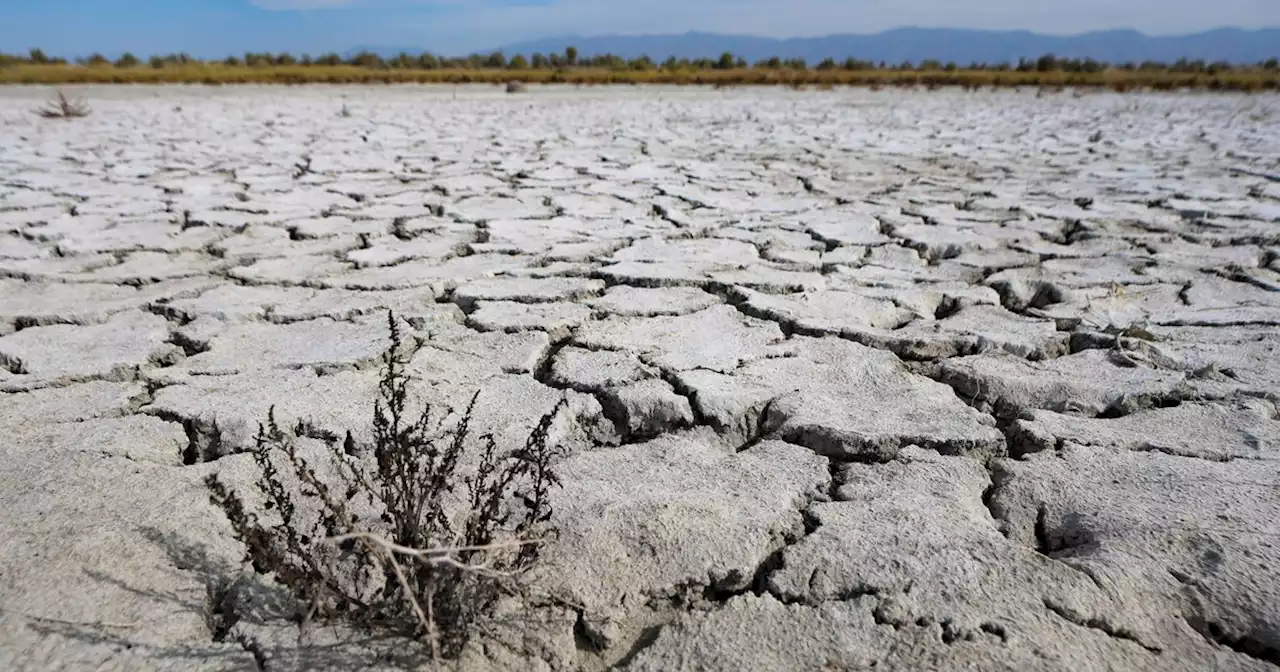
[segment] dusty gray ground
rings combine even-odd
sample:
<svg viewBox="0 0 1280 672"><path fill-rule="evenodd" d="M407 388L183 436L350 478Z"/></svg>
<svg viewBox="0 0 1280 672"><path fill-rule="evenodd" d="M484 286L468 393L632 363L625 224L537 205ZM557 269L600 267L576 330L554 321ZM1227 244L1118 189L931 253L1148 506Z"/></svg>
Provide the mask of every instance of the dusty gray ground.
<svg viewBox="0 0 1280 672"><path fill-rule="evenodd" d="M379 645L310 634L307 648L261 593L227 591L242 552L200 482L210 471L246 485L250 434L271 403L288 426L305 419L310 442L366 426L390 307L413 324L420 397L456 403L481 389L478 423L511 444L565 394L572 402L556 433L568 449L556 503L562 534L548 550L540 585L568 606L540 608L525 637L471 652L471 669L781 669L1270 670L1280 663L1280 98L1268 97L951 93L544 89L507 97L499 89L131 88L85 90L95 112L84 121L46 121L29 114L46 90L0 90L0 661L2 670L352 669L378 656Z"/></svg>

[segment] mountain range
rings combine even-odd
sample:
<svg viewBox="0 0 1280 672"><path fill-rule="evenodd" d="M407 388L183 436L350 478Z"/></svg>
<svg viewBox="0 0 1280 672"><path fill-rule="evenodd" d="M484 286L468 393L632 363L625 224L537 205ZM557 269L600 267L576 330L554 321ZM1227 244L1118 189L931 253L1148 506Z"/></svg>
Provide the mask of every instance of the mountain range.
<svg viewBox="0 0 1280 672"><path fill-rule="evenodd" d="M781 39L746 35L731 35L697 32L663 35L561 36L506 45L490 49L508 54L562 53L567 46L577 47L580 57L609 53L629 59L647 55L660 62L670 56L680 58L716 58L726 51L752 62L770 57L801 58L812 64L827 58L842 60L849 57L892 64L933 59L957 64L1015 62L1020 58L1032 59L1045 54L1069 58L1087 58L1114 63L1153 61L1172 62L1178 59L1256 63L1280 56L1280 28L1254 29L1222 28L1178 36L1149 36L1134 30L1107 30L1064 36L1020 31L920 28L901 28L873 34L839 34L817 37ZM424 49L361 45L351 51L370 50L386 57L403 51L415 55Z"/></svg>

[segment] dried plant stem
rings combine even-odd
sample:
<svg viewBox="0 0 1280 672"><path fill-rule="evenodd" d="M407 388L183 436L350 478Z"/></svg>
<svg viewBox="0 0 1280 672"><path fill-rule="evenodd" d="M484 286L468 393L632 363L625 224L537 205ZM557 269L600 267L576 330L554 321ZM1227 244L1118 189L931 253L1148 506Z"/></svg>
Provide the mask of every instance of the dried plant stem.
<svg viewBox="0 0 1280 672"><path fill-rule="evenodd" d="M447 565L464 571L481 572L494 576L513 576L514 572L499 572L491 570L484 564L470 564L462 563L452 558L451 554L466 552L483 552L499 550L508 550L543 543L543 539L513 540L482 545L445 547L426 549L415 549L400 545L379 536L362 532L357 532L326 538L326 542L336 544L349 540L359 540L376 545L387 551L395 554L413 557L421 561L433 564Z"/></svg>
<svg viewBox="0 0 1280 672"><path fill-rule="evenodd" d="M295 445L306 429L300 422L290 433L280 426L272 407L250 453L259 473L255 485L262 500L262 512L255 511L214 473L205 478L212 502L224 511L255 570L270 575L290 590L299 603L296 616L305 627L314 618L341 618L361 627L385 627L416 638L427 637L435 662L458 654L473 635L481 631L509 596L528 595L520 583L538 558L543 538L553 534L550 489L560 485L553 468L562 451L552 438L553 421L568 402L563 398L535 425L522 448L500 451L492 434L471 437L470 426L481 395L477 392L454 424L447 425L427 407L418 412L409 409L410 384L399 322L388 312L391 339L373 409L371 450L365 450L350 437L327 443L332 470L325 478ZM474 473L466 475L459 469L468 444L478 444L479 458Z"/></svg>
<svg viewBox="0 0 1280 672"><path fill-rule="evenodd" d="M431 644L433 661L437 668L441 659L441 651L434 613L434 593L427 594L425 609L416 597L396 556L406 556L420 562L448 565L465 572L472 572L493 577L511 577L511 572L496 572L483 565L470 565L461 563L450 557L451 553L470 551L489 551L515 548L540 542L540 540L523 540L497 543L479 546L470 546L424 549L409 548L369 533L351 533L325 538L324 542L335 545L351 540L360 541L379 565L390 567L421 629L427 636Z"/></svg>

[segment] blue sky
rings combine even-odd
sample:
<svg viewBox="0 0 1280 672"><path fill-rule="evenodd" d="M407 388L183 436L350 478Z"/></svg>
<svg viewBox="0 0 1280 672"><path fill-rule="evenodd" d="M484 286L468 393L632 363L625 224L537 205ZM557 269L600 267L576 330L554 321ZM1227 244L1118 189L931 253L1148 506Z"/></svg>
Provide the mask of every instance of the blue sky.
<svg viewBox="0 0 1280 672"><path fill-rule="evenodd" d="M836 33L864 33L905 26L1025 29L1057 34L1125 27L1155 34L1185 33L1223 26L1248 27L1280 26L1280 0L934 0L0 0L0 51L18 52L37 45L53 55L76 56L96 51L112 55L128 49L140 54L184 51L203 58L247 51L341 52L360 44L417 47L452 56L528 39L574 34L680 33L692 30L777 36L803 36Z"/></svg>

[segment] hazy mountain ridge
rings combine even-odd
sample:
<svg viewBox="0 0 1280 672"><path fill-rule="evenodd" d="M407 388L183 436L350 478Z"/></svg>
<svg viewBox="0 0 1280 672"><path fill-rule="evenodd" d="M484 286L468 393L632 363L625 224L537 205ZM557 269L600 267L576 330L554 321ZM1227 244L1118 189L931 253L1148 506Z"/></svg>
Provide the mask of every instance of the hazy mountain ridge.
<svg viewBox="0 0 1280 672"><path fill-rule="evenodd" d="M1020 57L1033 58L1052 52L1055 56L1118 62L1153 60L1170 62L1181 58L1253 63L1280 56L1280 29L1241 30L1227 28L1180 36L1148 36L1134 30L1101 31L1069 36L1042 35L1027 31L999 31L905 28L867 35L836 35L808 38L779 39L691 32L681 35L581 37L571 36L508 45L502 49L507 54L558 51L571 44L583 55L611 53L630 59L647 53L658 61L669 56L714 58L727 51L751 61L770 57L803 58L813 63L829 57L841 60L849 57L893 63L931 59L966 64L972 62L1016 62Z"/></svg>
<svg viewBox="0 0 1280 672"><path fill-rule="evenodd" d="M818 37L781 39L753 36L694 32L665 35L560 36L495 47L507 54L562 53L566 46L576 46L581 56L609 53L630 59L646 54L659 61L671 56L693 58L715 58L727 51L751 61L772 57L803 58L814 64L828 57L840 60L850 57L893 64L909 61L916 63L928 59L965 64L973 62L1016 62L1020 57L1031 58L1050 53L1060 57L1087 58L1116 63L1152 61L1172 62L1178 59L1255 63L1280 56L1280 28L1253 29L1222 28L1180 36L1149 36L1134 30L1099 31L1067 36L1038 34L1028 31L1000 31L957 29L903 28L872 34L840 34ZM351 51L369 50L387 57L403 51L416 55L425 49L361 46Z"/></svg>

